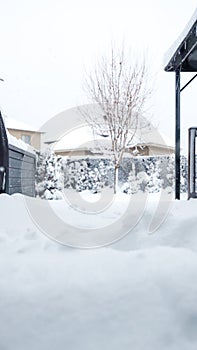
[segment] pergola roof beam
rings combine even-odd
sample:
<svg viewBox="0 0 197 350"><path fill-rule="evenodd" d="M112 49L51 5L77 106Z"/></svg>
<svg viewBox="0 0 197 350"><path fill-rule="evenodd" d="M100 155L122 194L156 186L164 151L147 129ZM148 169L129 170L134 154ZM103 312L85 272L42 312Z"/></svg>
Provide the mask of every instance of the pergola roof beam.
<svg viewBox="0 0 197 350"><path fill-rule="evenodd" d="M180 117L180 92L182 91L196 78L197 74L196 74L180 89L180 76L181 72L197 72L197 8L191 19L175 43L170 48L165 56L165 71L170 72L175 72L175 101L176 105L175 112L175 198L180 200L180 186L181 182L180 173L180 132L181 128Z"/></svg>

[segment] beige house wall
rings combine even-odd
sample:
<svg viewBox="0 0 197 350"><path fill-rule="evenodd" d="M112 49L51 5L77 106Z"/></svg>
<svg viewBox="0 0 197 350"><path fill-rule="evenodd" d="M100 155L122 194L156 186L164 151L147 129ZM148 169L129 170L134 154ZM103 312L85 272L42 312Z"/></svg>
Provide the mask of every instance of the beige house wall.
<svg viewBox="0 0 197 350"><path fill-rule="evenodd" d="M98 153L94 153L89 150L81 149L82 150L77 149L75 150L56 150L55 153L57 155L59 155L63 157L63 156L67 156L72 157L72 156L76 157L77 156L81 157L83 156L87 157L89 156L94 157L92 156L97 156L100 154ZM101 152L100 155L101 156L102 156Z"/></svg>
<svg viewBox="0 0 197 350"><path fill-rule="evenodd" d="M25 135L30 136L30 145L35 148L35 149L40 150L41 146L41 133L31 131L21 130L12 129L8 128L9 133L13 136L20 140L22 140L22 135Z"/></svg>
<svg viewBox="0 0 197 350"><path fill-rule="evenodd" d="M172 154L174 153L174 149L169 147L164 147L157 145L159 146L144 146L143 149L141 147L137 147L138 154L136 155L141 156L148 156L167 155ZM80 157L84 156L85 157L91 156L89 157L101 157L104 155L99 152L95 153L91 152L91 150L79 149L75 149L77 150L56 150L55 153L61 156ZM128 151L126 153L128 157L129 152L133 157L133 153L136 149L136 147L132 147L126 150Z"/></svg>
<svg viewBox="0 0 197 350"><path fill-rule="evenodd" d="M170 147L169 148L165 147L164 149L164 147L154 146L149 146L149 153L150 157L152 155L156 156L159 155L169 155L174 153L174 149Z"/></svg>

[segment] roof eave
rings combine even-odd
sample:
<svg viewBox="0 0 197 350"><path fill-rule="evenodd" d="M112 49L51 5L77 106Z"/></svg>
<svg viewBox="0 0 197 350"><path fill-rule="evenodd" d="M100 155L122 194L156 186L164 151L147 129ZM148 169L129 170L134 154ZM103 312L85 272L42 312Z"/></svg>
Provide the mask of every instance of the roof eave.
<svg viewBox="0 0 197 350"><path fill-rule="evenodd" d="M164 69L165 71L170 72L175 71L180 68L181 71L186 72L193 72L197 71L197 67L192 67L187 61L190 55L196 50L197 50L197 18L184 38L178 46L168 62Z"/></svg>

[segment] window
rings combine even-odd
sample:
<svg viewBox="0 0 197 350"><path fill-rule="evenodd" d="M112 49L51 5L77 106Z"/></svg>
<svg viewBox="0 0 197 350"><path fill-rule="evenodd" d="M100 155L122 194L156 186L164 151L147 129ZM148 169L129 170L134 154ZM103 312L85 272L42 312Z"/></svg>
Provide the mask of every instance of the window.
<svg viewBox="0 0 197 350"><path fill-rule="evenodd" d="M31 136L26 134L22 134L21 138L22 140L23 141L28 144L30 145L31 143Z"/></svg>

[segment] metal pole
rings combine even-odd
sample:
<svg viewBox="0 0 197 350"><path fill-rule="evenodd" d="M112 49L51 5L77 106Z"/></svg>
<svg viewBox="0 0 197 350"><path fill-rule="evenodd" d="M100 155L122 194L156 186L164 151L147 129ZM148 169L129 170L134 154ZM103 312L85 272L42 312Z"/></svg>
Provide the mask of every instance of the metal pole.
<svg viewBox="0 0 197 350"><path fill-rule="evenodd" d="M188 131L188 201L191 197L191 151L192 147L191 142L191 127Z"/></svg>
<svg viewBox="0 0 197 350"><path fill-rule="evenodd" d="M8 182L9 162L9 155L8 142L7 135L5 127L1 113L1 110L0 112L0 193L3 193L8 191Z"/></svg>
<svg viewBox="0 0 197 350"><path fill-rule="evenodd" d="M176 102L176 108L175 115L176 113L175 128L175 199L181 200L180 199L180 152L180 68L178 68L175 72L175 82Z"/></svg>
<svg viewBox="0 0 197 350"><path fill-rule="evenodd" d="M193 198L197 198L196 189L196 134L197 128L191 127L193 128L189 128L189 134L188 161L188 199Z"/></svg>

